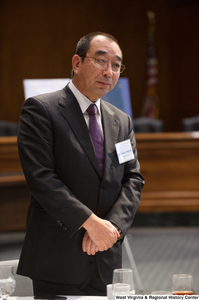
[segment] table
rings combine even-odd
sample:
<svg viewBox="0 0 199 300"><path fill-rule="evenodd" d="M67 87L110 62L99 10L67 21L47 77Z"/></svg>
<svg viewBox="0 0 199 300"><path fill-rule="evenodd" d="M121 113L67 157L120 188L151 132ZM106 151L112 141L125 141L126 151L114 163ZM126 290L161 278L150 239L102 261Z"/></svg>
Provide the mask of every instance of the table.
<svg viewBox="0 0 199 300"><path fill-rule="evenodd" d="M107 297L105 296L67 296L67 300L107 300ZM34 297L33 296L27 297L20 297L14 296L16 297L12 296L14 297L8 297L8 300L34 300Z"/></svg>

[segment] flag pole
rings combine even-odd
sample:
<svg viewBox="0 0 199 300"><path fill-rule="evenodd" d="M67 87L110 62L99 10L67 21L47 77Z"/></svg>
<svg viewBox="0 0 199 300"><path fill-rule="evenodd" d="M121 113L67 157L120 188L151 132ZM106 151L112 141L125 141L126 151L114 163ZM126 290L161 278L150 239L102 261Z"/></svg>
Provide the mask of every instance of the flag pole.
<svg viewBox="0 0 199 300"><path fill-rule="evenodd" d="M151 11L147 11L148 21L149 19L148 35L148 39L147 60L147 73L146 86L146 90L143 103L142 112L142 116L147 117L153 118L157 119L159 116L159 100L157 92L158 74L158 61L156 57L155 48L155 13Z"/></svg>

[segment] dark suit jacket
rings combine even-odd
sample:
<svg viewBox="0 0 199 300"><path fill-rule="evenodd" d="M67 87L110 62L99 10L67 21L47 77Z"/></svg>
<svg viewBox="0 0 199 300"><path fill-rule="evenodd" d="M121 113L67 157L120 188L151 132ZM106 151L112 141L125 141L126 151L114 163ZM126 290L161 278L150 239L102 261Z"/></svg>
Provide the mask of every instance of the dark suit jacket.
<svg viewBox="0 0 199 300"><path fill-rule="evenodd" d="M101 277L105 284L111 283L113 269L121 267L121 243L117 243L109 250L97 253L93 258L82 251L82 239L85 231L81 226L93 212L101 218L109 220L120 228L125 235L133 220L137 208L139 204L141 191L144 183L142 175L140 174L135 141L130 117L110 104L101 101L102 122L103 126L105 143L105 160L104 175L102 179L87 126L77 100L67 85L63 90L48 94L40 95L25 101L21 114L18 137L18 144L20 159L31 195L31 201L27 219L27 232L17 273L36 279L72 284L81 284L92 277L92 263L96 260ZM130 138L135 158L125 164L119 164L115 148L115 144Z"/></svg>

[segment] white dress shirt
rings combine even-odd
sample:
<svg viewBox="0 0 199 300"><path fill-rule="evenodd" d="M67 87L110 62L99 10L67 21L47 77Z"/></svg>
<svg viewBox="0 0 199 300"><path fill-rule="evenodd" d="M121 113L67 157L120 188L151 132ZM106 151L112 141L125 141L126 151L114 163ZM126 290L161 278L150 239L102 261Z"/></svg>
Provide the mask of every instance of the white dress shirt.
<svg viewBox="0 0 199 300"><path fill-rule="evenodd" d="M76 88L72 82L72 80L71 80L68 85L71 90L75 96L79 104L85 119L87 125L89 128L89 115L87 111L88 107L94 102L91 101ZM101 129L103 135L103 130L101 117L100 102L101 99L98 99L94 104L97 106L97 116L96 114L97 121Z"/></svg>

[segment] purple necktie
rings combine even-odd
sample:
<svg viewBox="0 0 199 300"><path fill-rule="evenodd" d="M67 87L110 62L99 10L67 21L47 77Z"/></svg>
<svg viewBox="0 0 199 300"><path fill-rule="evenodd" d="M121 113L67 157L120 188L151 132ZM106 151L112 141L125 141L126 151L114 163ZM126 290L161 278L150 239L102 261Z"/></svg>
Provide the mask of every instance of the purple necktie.
<svg viewBox="0 0 199 300"><path fill-rule="evenodd" d="M88 108L87 111L89 115L89 131L92 139L99 165L102 175L103 175L104 149L104 143L101 129L97 121L96 115L97 113L97 108L95 104L91 104Z"/></svg>

